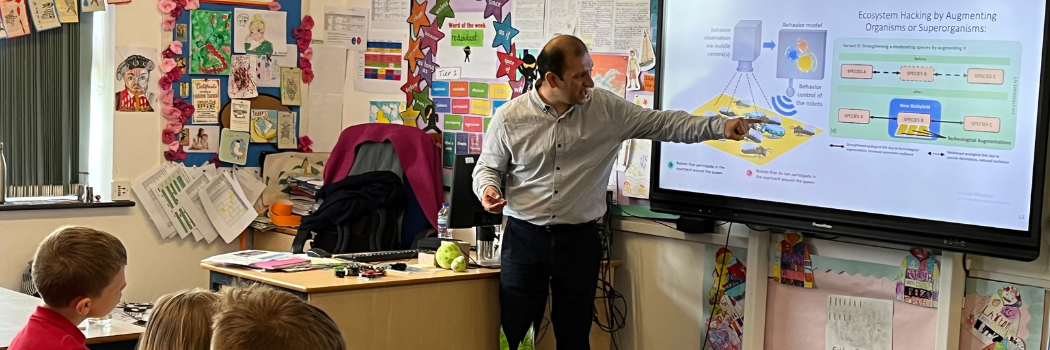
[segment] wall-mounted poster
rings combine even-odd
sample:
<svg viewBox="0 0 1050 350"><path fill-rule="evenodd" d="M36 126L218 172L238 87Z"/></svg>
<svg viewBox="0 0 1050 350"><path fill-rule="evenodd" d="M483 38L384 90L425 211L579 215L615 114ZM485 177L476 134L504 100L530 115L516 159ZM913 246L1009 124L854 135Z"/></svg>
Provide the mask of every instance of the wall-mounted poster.
<svg viewBox="0 0 1050 350"><path fill-rule="evenodd" d="M235 35L233 39L233 48L235 53L243 53L257 55L273 55L282 56L288 54L286 38L287 29L286 22L288 13L279 11L256 10L237 8L234 11L235 23Z"/></svg>
<svg viewBox="0 0 1050 350"><path fill-rule="evenodd" d="M157 66L155 61L158 56L158 49L135 47L117 47L115 51L116 64L115 77L118 81L114 84L115 92L115 108L117 112L153 112L160 108L157 105L159 97L159 76L163 74L156 70Z"/></svg>
<svg viewBox="0 0 1050 350"><path fill-rule="evenodd" d="M232 13L227 11L192 10L190 16L190 74L228 75L231 70L231 47L232 40L231 19Z"/></svg>

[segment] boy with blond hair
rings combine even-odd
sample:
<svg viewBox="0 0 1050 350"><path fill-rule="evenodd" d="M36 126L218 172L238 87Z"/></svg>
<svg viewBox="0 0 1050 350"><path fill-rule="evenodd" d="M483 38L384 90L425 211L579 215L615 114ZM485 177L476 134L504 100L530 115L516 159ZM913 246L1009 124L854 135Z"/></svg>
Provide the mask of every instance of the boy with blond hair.
<svg viewBox="0 0 1050 350"><path fill-rule="evenodd" d="M103 317L113 310L122 297L122 291L126 285L125 278L125 268L127 264L127 252L119 239L107 233L84 227L69 226L60 228L47 236L40 244L36 252L32 267L32 280L43 301L43 305L38 306L25 327L12 340L9 350L87 350L84 334L76 327L88 317Z"/></svg>
<svg viewBox="0 0 1050 350"><path fill-rule="evenodd" d="M248 287L235 287L223 289L220 310L214 319L211 349L218 350L281 350L292 349L315 350L344 350L346 345L337 325L326 313L289 293L257 285Z"/></svg>

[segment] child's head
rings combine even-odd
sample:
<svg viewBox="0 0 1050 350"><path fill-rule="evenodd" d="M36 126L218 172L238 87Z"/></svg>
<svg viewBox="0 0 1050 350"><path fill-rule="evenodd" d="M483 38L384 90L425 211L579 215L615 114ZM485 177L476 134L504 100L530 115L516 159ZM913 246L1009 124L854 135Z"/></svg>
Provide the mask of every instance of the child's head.
<svg viewBox="0 0 1050 350"><path fill-rule="evenodd" d="M127 253L119 239L107 233L84 227L68 226L60 228L49 235L41 242L35 255L32 267L32 280L45 303L52 308L69 310L83 317L101 317L107 315L120 301L125 285L125 267L127 263Z"/></svg>
<svg viewBox="0 0 1050 350"><path fill-rule="evenodd" d="M220 298L218 293L197 289L164 295L156 302L149 321L139 343L139 350L209 350L212 333L212 319L218 308Z"/></svg>
<svg viewBox="0 0 1050 350"><path fill-rule="evenodd" d="M241 287L227 288L222 291L222 305L213 323L212 349L232 350L279 349L345 350L345 343L338 327L326 313L289 293L256 285L249 287Z"/></svg>

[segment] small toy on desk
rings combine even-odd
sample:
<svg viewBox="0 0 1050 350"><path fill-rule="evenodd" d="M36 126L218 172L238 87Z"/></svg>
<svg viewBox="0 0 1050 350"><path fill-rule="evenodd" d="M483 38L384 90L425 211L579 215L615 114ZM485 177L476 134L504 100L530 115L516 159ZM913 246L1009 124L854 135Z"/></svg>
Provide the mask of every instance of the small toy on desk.
<svg viewBox="0 0 1050 350"><path fill-rule="evenodd" d="M450 266L451 270L455 271L456 272L463 272L466 270L467 264L465 256L460 256L455 258L452 262Z"/></svg>
<svg viewBox="0 0 1050 350"><path fill-rule="evenodd" d="M344 270L342 266L337 266L333 268L335 276L335 277L340 278L345 278L346 276L346 270Z"/></svg>
<svg viewBox="0 0 1050 350"><path fill-rule="evenodd" d="M462 257L463 253L459 246L454 243L449 241L444 241L436 253L436 260L439 267L446 269L450 269L453 261L458 257Z"/></svg>

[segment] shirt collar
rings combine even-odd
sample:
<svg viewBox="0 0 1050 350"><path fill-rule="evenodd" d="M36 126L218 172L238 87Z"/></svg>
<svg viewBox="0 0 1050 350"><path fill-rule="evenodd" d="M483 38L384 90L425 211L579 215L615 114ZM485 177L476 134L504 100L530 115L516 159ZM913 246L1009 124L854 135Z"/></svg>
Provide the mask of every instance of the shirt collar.
<svg viewBox="0 0 1050 350"><path fill-rule="evenodd" d="M55 311L42 306L38 306L32 317L41 321L52 324L66 334L79 342L85 341L86 337L80 329L66 318Z"/></svg>
<svg viewBox="0 0 1050 350"><path fill-rule="evenodd" d="M555 115L556 111L553 107L545 103L541 97L538 91L540 87L536 87L528 92L529 97L536 106L546 114L554 116L556 118L562 117ZM579 105L570 105L570 108L565 112L564 116L566 116L575 109Z"/></svg>

